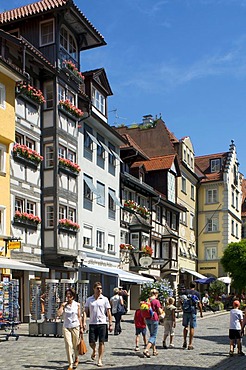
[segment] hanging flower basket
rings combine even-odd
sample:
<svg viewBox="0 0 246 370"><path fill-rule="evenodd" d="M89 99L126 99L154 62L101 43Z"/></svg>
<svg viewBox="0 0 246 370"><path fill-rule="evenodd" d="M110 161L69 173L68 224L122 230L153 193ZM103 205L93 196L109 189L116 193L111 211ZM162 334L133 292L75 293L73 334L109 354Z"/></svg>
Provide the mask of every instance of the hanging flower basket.
<svg viewBox="0 0 246 370"><path fill-rule="evenodd" d="M45 103L45 99L41 90L37 89L29 84L28 84L25 82L20 82L19 84L18 82L16 89L17 93L22 94L26 96L36 103L39 104Z"/></svg>
<svg viewBox="0 0 246 370"><path fill-rule="evenodd" d="M67 169L73 173L77 175L81 170L80 166L77 164L73 162L68 159L59 157L58 159L59 163L59 167L62 168Z"/></svg>
<svg viewBox="0 0 246 370"><path fill-rule="evenodd" d="M13 156L15 157L22 158L33 163L37 166L39 165L39 163L43 161L43 157L37 152L36 151L31 149L25 145L17 144L15 144L13 148Z"/></svg>
<svg viewBox="0 0 246 370"><path fill-rule="evenodd" d="M82 118L82 117L84 113L78 108L72 104L70 100L66 99L67 100L60 100L59 103L60 108L64 109L66 111L74 117L78 119Z"/></svg>
<svg viewBox="0 0 246 370"><path fill-rule="evenodd" d="M36 226L41 223L41 219L37 216L36 215L24 212L16 211L14 217L14 221L16 222L20 222L31 225L35 225Z"/></svg>
<svg viewBox="0 0 246 370"><path fill-rule="evenodd" d="M80 228L79 224L76 223L68 219L60 219L59 222L59 227L63 229L71 230L77 232Z"/></svg>
<svg viewBox="0 0 246 370"><path fill-rule="evenodd" d="M147 246L142 247L142 251L144 255L151 256L152 256L153 252L153 249L149 246L145 245Z"/></svg>
<svg viewBox="0 0 246 370"><path fill-rule="evenodd" d="M136 249L135 248L133 245L129 244L120 244L120 251L123 252L129 252Z"/></svg>
<svg viewBox="0 0 246 370"><path fill-rule="evenodd" d="M148 217L150 214L149 210L144 206L142 206L138 205L135 201L131 200L128 200L124 202L124 207L131 211L139 213L140 215L144 217Z"/></svg>
<svg viewBox="0 0 246 370"><path fill-rule="evenodd" d="M70 60L64 60L62 64L63 68L67 69L69 72L81 82L83 83L85 78L81 72L78 69L74 63Z"/></svg>

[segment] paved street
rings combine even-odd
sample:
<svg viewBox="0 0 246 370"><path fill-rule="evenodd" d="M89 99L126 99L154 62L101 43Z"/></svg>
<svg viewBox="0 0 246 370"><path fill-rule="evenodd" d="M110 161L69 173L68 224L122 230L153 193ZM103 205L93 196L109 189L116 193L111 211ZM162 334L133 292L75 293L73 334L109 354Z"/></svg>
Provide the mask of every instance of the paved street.
<svg viewBox="0 0 246 370"><path fill-rule="evenodd" d="M159 355L149 359L143 358L142 349L140 353L135 353L134 348L134 336L133 312L124 316L125 320L122 324L123 331L121 335L117 336L109 335L109 341L106 345L106 350L104 358L104 369L129 370L145 370L149 369L154 370L178 370L209 369L224 370L236 368L238 370L246 369L246 357L240 357L236 355L232 358L228 357L229 348L228 329L229 313L206 313L206 317L199 319L194 342L195 351L182 350L182 332L181 321L179 318L175 332L175 348L165 350L161 348L162 343L163 327L159 326L158 340L157 344ZM18 342L11 336L7 342L3 331L0 331L0 346L1 350L0 365L0 369L24 370L25 369L40 370L49 369L47 370L67 369L67 365L63 338L45 337L28 337L28 325L23 323L17 331L20 336ZM96 369L97 365L90 360L91 349L90 348L86 355L80 357L80 363L77 369ZM86 343L89 335L85 335Z"/></svg>

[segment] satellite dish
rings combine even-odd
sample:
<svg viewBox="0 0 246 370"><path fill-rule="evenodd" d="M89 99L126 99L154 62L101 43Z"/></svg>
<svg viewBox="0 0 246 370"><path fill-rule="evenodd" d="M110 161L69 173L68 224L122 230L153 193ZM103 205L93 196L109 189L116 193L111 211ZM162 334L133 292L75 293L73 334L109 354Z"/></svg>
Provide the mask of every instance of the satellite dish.
<svg viewBox="0 0 246 370"><path fill-rule="evenodd" d="M152 263L152 258L149 256L144 256L140 258L139 261L140 265L143 267L147 267L151 265Z"/></svg>

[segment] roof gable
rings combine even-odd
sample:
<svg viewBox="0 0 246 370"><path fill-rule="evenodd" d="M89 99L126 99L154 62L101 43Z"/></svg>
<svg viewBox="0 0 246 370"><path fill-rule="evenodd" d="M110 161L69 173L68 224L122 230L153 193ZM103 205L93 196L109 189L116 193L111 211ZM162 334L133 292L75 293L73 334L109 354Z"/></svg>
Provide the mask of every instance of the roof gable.
<svg viewBox="0 0 246 370"><path fill-rule="evenodd" d="M99 68L97 69L83 72L83 76L84 74L85 78L88 78L94 81L95 88L96 87L98 87L108 96L114 95L113 94L104 68Z"/></svg>

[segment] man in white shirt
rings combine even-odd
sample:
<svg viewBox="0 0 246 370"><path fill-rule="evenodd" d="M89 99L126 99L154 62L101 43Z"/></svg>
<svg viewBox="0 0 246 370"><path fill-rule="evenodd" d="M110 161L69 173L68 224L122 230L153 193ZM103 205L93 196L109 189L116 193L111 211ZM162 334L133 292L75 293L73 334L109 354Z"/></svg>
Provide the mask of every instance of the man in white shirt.
<svg viewBox="0 0 246 370"><path fill-rule="evenodd" d="M86 316L90 316L89 327L89 344L93 351L91 357L92 360L95 360L96 356L96 343L99 337L98 360L97 366L102 367L102 359L104 351L104 343L108 341L108 329L111 333L113 329L112 324L112 317L110 308L111 308L109 301L107 297L103 296L102 291L102 285L100 282L96 282L93 288L94 294L87 299L85 304L84 321L84 326L86 322ZM109 329L107 326L107 317L109 322Z"/></svg>

